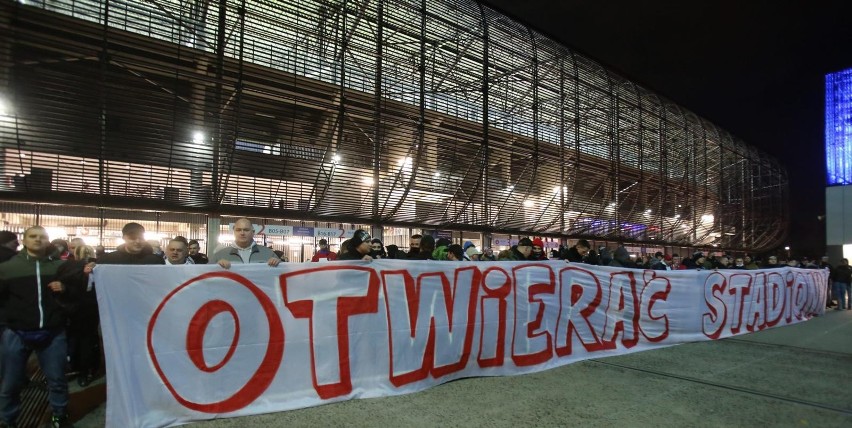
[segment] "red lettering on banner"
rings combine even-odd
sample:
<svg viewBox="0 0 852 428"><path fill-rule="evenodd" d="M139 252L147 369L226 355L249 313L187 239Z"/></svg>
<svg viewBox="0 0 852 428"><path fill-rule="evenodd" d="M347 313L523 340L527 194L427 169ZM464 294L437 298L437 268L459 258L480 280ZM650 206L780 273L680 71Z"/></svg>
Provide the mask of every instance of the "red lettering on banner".
<svg viewBox="0 0 852 428"><path fill-rule="evenodd" d="M753 283L751 289L751 298L748 313L747 329L750 332L758 331L764 329L766 326L765 314L767 301L765 282L764 283L765 278L762 274Z"/></svg>
<svg viewBox="0 0 852 428"><path fill-rule="evenodd" d="M226 413L242 409L259 397L268 388L275 376L282 361L285 341L284 329L275 306L269 298L254 284L246 278L232 272L224 271L216 271L200 275L175 288L162 301L153 314L148 324L147 335L147 344L149 355L156 371L166 387L178 402L189 409L209 413ZM247 289L258 301L267 320L269 331L269 336L265 355L254 374L235 394L220 401L211 403L196 403L186 399L178 393L161 368L153 347L153 331L160 314L171 298L181 291L204 280L214 278L223 278L231 280ZM199 334L203 334L205 329L198 323L188 328L187 345L202 342L204 338L194 338ZM234 339L227 355L232 354L238 343ZM196 313L193 321L202 321L205 317ZM212 308L224 308L224 305L214 304ZM214 366L217 371L225 363ZM226 356L223 362L227 363L230 356ZM239 323L236 316L235 323Z"/></svg>
<svg viewBox="0 0 852 428"><path fill-rule="evenodd" d="M285 306L290 310L294 317L308 319L310 328L312 381L317 394L324 399L345 395L352 391L349 349L349 318L354 315L378 312L379 281L378 274L371 268L363 266L343 265L334 264L312 269L308 269L291 272L280 275L280 285ZM320 296L313 295L310 290L322 274L334 275L333 279L339 285L333 290L339 293L335 296L329 296L327 292ZM332 313L332 319L336 320L336 331L332 332L322 331L327 327L315 322L315 303L328 304L320 313L325 314ZM338 368L338 381L321 384L317 371L317 361L320 357L325 360L318 366ZM322 349L337 346L337 356L332 352L319 353L317 350L320 338L328 338L335 343L322 342ZM290 298L298 292L304 298ZM322 374L326 376L331 376L330 372Z"/></svg>
<svg viewBox="0 0 852 428"><path fill-rule="evenodd" d="M628 348L635 346L638 342L638 324L639 314L636 307L638 299L637 295L635 274L631 271L623 271L610 273L607 305L605 311L606 317L601 336L605 349L613 349L617 347L616 343L619 331L621 332L622 344Z"/></svg>
<svg viewBox="0 0 852 428"><path fill-rule="evenodd" d="M728 292L733 297L732 304L732 313L730 329L732 334L738 334L741 328L745 310L750 309L751 301L746 301L747 296L751 295L753 277L749 274L735 274L730 276ZM722 275L717 272L712 275Z"/></svg>
<svg viewBox="0 0 852 428"><path fill-rule="evenodd" d="M763 281L765 289L766 297L765 326L772 327L776 325L780 322L784 315L786 304L786 284L783 280L782 276L776 272L771 272L767 274L763 273L757 274L758 278L764 277Z"/></svg>
<svg viewBox="0 0 852 428"><path fill-rule="evenodd" d="M795 281L795 277L792 272L789 271L787 281L793 289L794 298L792 302L793 310L793 316L798 320L802 320L804 317L804 308L808 306L809 294L805 284Z"/></svg>
<svg viewBox="0 0 852 428"><path fill-rule="evenodd" d="M644 337L651 342L658 342L667 338L669 334L669 321L665 311L659 316L654 315L654 305L661 301L667 301L671 288L671 282L667 277L658 275L658 271L654 270L646 270L644 276L645 280L645 284L639 297L640 307L639 327ZM654 330L659 332L653 335Z"/></svg>
<svg viewBox="0 0 852 428"><path fill-rule="evenodd" d="M505 348L506 326L507 304L506 300L512 289L512 281L510 276L504 269L497 267L490 267L484 271L482 283L483 295L480 299L480 349L477 359L479 367L489 367L502 366L505 358ZM486 331L495 331L494 335L486 336ZM490 329L486 326L496 324L497 329ZM485 349L488 344L492 348Z"/></svg>
<svg viewBox="0 0 852 428"><path fill-rule="evenodd" d="M549 266L541 264L528 264L513 268L514 290L515 299L514 310L515 319L512 340L512 360L518 366L526 366L538 364L545 362L553 357L553 348L552 333L545 327L542 331L536 332L541 329L546 305L543 298L535 298L539 295L553 296L555 289L555 275ZM536 272L546 271L549 281L545 283L533 283L531 279ZM531 305L527 304L538 304L534 319L530 320ZM520 299L525 295L518 291L526 291L526 300ZM527 275L523 280L519 281L519 277Z"/></svg>
<svg viewBox="0 0 852 428"><path fill-rule="evenodd" d="M797 297L795 303L795 315L797 319L802 319L807 316L811 316L818 313L825 300L825 296L818 289L815 282L810 281L813 277L813 273L807 273L790 271L788 274L788 283L791 283L796 291Z"/></svg>
<svg viewBox="0 0 852 428"><path fill-rule="evenodd" d="M555 336L556 340L555 351L558 356L566 356L572 353L573 339L575 335L587 351L591 352L603 348L603 344L594 329L590 319L596 311L602 300L602 287L596 275L589 271L578 267L568 267L560 270L559 311ZM582 280L589 285L576 282Z"/></svg>
<svg viewBox="0 0 852 428"><path fill-rule="evenodd" d="M791 323L793 320L794 306L794 292L792 282L787 281L782 278L785 292L785 319L786 323ZM780 278L781 276L779 273L778 275Z"/></svg>
<svg viewBox="0 0 852 428"><path fill-rule="evenodd" d="M812 271L806 272L798 272L797 275L801 277L802 281L811 292L809 294L811 297L807 315L812 316L819 313L824 306L826 300L825 296L817 285L816 278L817 274Z"/></svg>
<svg viewBox="0 0 852 428"><path fill-rule="evenodd" d="M824 312L828 289L825 287L820 287L819 284L825 279L826 273L821 270L809 270L807 277L816 294L813 309L813 314L815 315Z"/></svg>
<svg viewBox="0 0 852 428"><path fill-rule="evenodd" d="M215 372L226 364L230 359L236 350L240 334L240 328L239 319L233 306L221 300L213 300L203 305L198 309L190 322L186 340L186 348L191 361L200 370L207 372ZM205 360L203 352L203 341L205 333L210 321L217 315L224 312L228 312L234 321L235 325L235 330L230 347L224 358L214 366L208 366Z"/></svg>
<svg viewBox="0 0 852 428"><path fill-rule="evenodd" d="M705 298L705 303L709 312L705 312L702 316L702 332L709 338L714 340L720 337L726 324L727 318L727 307L723 298L726 288L727 282L724 276L718 273L714 272L707 277L703 286Z"/></svg>
<svg viewBox="0 0 852 428"><path fill-rule="evenodd" d="M390 364L389 373L390 381L397 387L423 379L430 374L436 378L462 370L469 360L473 341L474 322L476 315L476 297L482 277L481 273L474 265L455 269L452 287L444 272L424 272L415 279L406 271L383 271L382 275L388 319ZM421 356L419 367L400 367L400 362L410 358L412 354ZM440 361L448 356L451 361ZM408 303L396 305L391 302ZM418 334L418 330L427 335Z"/></svg>

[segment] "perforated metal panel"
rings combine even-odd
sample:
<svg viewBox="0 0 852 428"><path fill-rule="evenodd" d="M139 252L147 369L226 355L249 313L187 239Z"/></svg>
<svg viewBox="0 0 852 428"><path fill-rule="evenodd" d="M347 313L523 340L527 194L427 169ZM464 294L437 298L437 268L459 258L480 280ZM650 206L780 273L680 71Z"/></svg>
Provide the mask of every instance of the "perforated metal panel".
<svg viewBox="0 0 852 428"><path fill-rule="evenodd" d="M551 235L565 235L759 250L779 243L787 229L787 173L775 159L748 146L694 114L511 19L473 1L208 1L196 0L120 1L50 0L1 4L0 86L13 107L0 121L0 164L5 180L0 186L2 198L121 208L139 207L196 212L219 212L281 218Z"/></svg>

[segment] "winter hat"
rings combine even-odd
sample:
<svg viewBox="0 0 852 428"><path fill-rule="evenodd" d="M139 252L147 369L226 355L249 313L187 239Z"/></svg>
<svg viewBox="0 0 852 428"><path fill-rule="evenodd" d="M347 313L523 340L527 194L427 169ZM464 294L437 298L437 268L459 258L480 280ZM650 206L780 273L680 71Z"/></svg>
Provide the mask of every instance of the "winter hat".
<svg viewBox="0 0 852 428"><path fill-rule="evenodd" d="M483 253L474 246L472 245L470 246L469 246L465 252L465 253L468 257L472 257L474 255L480 255Z"/></svg>
<svg viewBox="0 0 852 428"><path fill-rule="evenodd" d="M466 251L470 248L469 247L476 246L471 242L473 241L465 241L463 244L463 250Z"/></svg>
<svg viewBox="0 0 852 428"><path fill-rule="evenodd" d="M533 245L532 241L528 238L524 238L520 239L517 245L518 246L531 246Z"/></svg>
<svg viewBox="0 0 852 428"><path fill-rule="evenodd" d="M362 229L359 229L355 231L353 238L351 238L350 243L351 247L354 248L358 247L361 243L366 242L370 242L371 238L368 232Z"/></svg>
<svg viewBox="0 0 852 428"><path fill-rule="evenodd" d="M544 247L543 241L539 238L537 238L532 241L532 246L537 246L543 249Z"/></svg>

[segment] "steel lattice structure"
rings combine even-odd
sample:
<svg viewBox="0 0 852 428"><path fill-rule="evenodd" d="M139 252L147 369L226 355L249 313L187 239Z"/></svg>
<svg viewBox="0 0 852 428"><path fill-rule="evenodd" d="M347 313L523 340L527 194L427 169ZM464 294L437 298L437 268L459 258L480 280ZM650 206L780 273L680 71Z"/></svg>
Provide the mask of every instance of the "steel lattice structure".
<svg viewBox="0 0 852 428"><path fill-rule="evenodd" d="M139 207L205 212L285 215L297 219L443 227L455 229L596 237L696 246L713 244L732 249L759 249L774 246L787 234L788 173L777 161L694 114L482 4L467 0L212 1L200 0L43 0L1 4L0 83L15 109L0 125L5 183L0 192L6 199L64 201L114 207Z"/></svg>

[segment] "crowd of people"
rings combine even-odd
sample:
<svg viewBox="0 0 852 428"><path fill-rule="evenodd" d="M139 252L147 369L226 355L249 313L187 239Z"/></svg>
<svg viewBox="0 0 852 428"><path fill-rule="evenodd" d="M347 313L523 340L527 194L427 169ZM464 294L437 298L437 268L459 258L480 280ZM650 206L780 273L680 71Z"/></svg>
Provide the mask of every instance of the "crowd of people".
<svg viewBox="0 0 852 428"><path fill-rule="evenodd" d="M159 241L145 241L145 228L137 223L127 223L122 230L123 243L114 252L106 253L102 248L87 246L81 238L49 241L47 231L39 226L30 227L23 233L23 243L19 242L17 234L6 231L0 232L0 372L0 426L14 426L21 411L21 392L26 384L26 364L31 354L35 353L47 380L49 402L53 412L51 422L54 427L73 427L67 413L68 397L67 375L75 373L79 386L85 387L92 383L102 370L96 285L87 278L97 264L162 265L185 265L214 263L225 269L241 263L264 263L271 267L279 266L283 255L254 242L254 226L248 218L241 218L234 223L232 243L208 256L201 253L198 241L176 236L162 249ZM489 247L481 251L471 240L457 245L447 238L416 234L411 236L407 253L395 245L386 245L360 228L347 240L342 243L338 252L331 251L327 239L321 239L311 262L387 259L466 261L508 261L560 259L568 262L642 269L669 270L704 269L773 269L787 266L802 268L830 270L831 285L827 305L846 310L852 309L852 269L845 258L835 267L830 265L826 256L821 259L785 260L771 254L762 261L747 255L706 255L699 250L687 257L659 252L634 258L622 244L611 251L605 246L594 250L587 240L580 239L575 245L547 251L541 239L522 238L515 245L496 254Z"/></svg>

